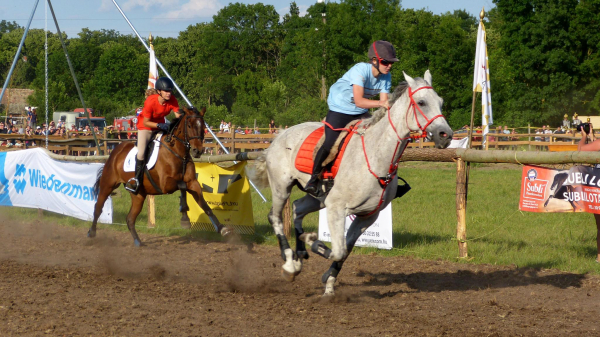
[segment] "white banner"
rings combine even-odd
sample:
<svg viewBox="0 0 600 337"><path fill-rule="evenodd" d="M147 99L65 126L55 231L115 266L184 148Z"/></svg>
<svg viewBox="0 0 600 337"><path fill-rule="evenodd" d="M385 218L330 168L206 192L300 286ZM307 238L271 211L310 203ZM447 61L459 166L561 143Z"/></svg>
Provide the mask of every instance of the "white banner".
<svg viewBox="0 0 600 337"><path fill-rule="evenodd" d="M468 137L465 137L461 139L452 139L450 145L447 147L450 148L467 148L468 142Z"/></svg>
<svg viewBox="0 0 600 337"><path fill-rule="evenodd" d="M0 206L12 206L42 209L88 221L92 221L96 197L93 192L93 186L96 180L98 170L104 164L63 162L52 159L42 148L7 152L0 152ZM112 223L112 202L109 196L98 222L105 223Z"/></svg>
<svg viewBox="0 0 600 337"><path fill-rule="evenodd" d="M381 249L393 249L392 240L393 236L392 229L392 216L391 203L380 212L378 218L357 240L355 246L370 247L375 247ZM319 215L319 240L324 241L331 242L331 236L327 222L327 210L325 208L320 210ZM344 237L346 237L349 228L355 216L354 215L346 216Z"/></svg>

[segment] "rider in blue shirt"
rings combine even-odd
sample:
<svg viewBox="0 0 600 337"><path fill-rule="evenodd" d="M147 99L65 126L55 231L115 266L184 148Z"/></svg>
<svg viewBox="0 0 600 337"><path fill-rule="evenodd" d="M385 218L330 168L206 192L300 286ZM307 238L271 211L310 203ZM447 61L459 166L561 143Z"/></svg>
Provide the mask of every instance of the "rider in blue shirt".
<svg viewBox="0 0 600 337"><path fill-rule="evenodd" d="M359 63L355 65L339 79L336 83L331 86L327 102L329 110L325 120L331 127L325 125L325 139L323 144L316 154L311 177L304 189L307 193L316 194L318 190L318 183L319 177L323 170L322 163L329 154L340 132L331 129L343 128L353 120L370 117L368 110L372 108L389 107L388 97L391 87L391 68L394 62L398 61L394 47L390 42L379 40L372 43L367 54L371 63ZM379 100L371 100L370 98L379 95Z"/></svg>

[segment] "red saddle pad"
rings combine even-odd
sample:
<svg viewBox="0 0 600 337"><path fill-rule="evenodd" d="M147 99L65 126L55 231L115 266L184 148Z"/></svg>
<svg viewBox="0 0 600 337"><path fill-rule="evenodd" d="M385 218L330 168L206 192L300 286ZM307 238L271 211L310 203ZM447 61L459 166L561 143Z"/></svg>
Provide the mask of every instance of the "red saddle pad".
<svg viewBox="0 0 600 337"><path fill-rule="evenodd" d="M316 146L324 135L324 126L319 128L318 128L307 137L302 144L295 159L295 167L300 171L306 173L311 174L314 163L313 154ZM354 134L354 132L349 132L344 141L338 153L337 154L331 169L326 169L323 175L323 179L332 179L336 176L345 150L348 143Z"/></svg>

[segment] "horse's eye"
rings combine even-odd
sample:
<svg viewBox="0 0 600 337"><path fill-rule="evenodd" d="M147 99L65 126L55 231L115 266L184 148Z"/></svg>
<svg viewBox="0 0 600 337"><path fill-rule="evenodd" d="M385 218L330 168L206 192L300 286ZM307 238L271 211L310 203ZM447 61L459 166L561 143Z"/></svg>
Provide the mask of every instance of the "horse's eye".
<svg viewBox="0 0 600 337"><path fill-rule="evenodd" d="M426 104L424 100L419 100L417 103L418 105L423 107L423 106L427 105Z"/></svg>

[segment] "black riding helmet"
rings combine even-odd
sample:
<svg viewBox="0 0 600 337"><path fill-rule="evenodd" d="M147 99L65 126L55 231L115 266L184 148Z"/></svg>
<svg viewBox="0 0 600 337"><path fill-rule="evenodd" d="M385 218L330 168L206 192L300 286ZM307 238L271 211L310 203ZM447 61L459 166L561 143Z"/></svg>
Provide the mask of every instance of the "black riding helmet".
<svg viewBox="0 0 600 337"><path fill-rule="evenodd" d="M157 79L155 84L155 88L156 90L167 91L171 92L174 88L174 85L172 81L167 77L162 77L158 79Z"/></svg>
<svg viewBox="0 0 600 337"><path fill-rule="evenodd" d="M369 59L376 58L379 62L384 60L390 62L398 62L399 60L396 55L395 49L390 42L381 40L377 40L371 44L369 49L368 54Z"/></svg>

